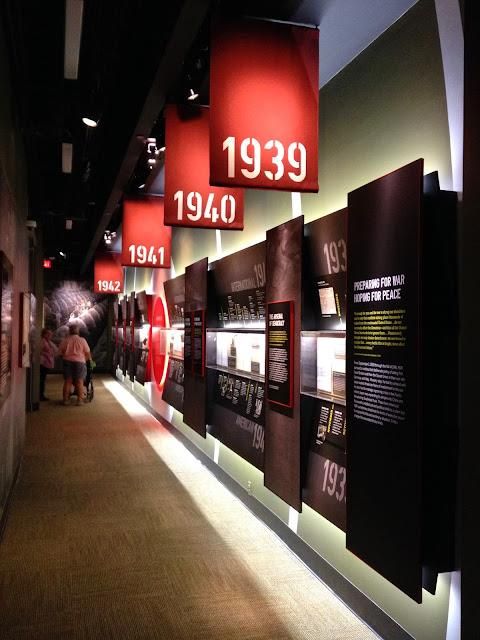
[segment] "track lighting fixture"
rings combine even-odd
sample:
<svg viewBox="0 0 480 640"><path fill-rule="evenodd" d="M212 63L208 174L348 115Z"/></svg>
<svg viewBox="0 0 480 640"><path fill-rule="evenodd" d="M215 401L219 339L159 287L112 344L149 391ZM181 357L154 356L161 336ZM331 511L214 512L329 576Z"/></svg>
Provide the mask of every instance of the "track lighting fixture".
<svg viewBox="0 0 480 640"><path fill-rule="evenodd" d="M106 245L110 245L112 242L112 241L116 236L116 232L107 230L105 230L104 235L104 241Z"/></svg>

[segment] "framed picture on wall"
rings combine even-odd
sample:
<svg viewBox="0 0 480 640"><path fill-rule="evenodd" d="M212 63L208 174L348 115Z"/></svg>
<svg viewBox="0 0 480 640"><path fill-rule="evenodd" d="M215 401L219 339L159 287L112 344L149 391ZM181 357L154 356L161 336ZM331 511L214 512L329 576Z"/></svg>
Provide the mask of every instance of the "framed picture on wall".
<svg viewBox="0 0 480 640"><path fill-rule="evenodd" d="M20 293L20 320L19 343L19 367L29 368L31 364L31 303L32 294L29 292Z"/></svg>
<svg viewBox="0 0 480 640"><path fill-rule="evenodd" d="M12 373L12 322L13 300L13 269L12 265L4 253L0 251L0 307L1 311L0 322L0 408L10 393Z"/></svg>

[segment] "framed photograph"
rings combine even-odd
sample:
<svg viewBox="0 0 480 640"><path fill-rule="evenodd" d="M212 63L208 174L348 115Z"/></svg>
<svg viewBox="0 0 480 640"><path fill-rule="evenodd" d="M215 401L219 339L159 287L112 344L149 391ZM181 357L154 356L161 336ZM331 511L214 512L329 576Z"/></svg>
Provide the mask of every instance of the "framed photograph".
<svg viewBox="0 0 480 640"><path fill-rule="evenodd" d="M30 292L20 293L20 320L19 343L19 367L27 368L31 366L31 353L32 349L31 338L31 300L32 296Z"/></svg>
<svg viewBox="0 0 480 640"><path fill-rule="evenodd" d="M13 269L12 265L4 253L0 251L0 306L1 310L0 325L0 407L3 405L11 390L12 366L12 322L13 300Z"/></svg>

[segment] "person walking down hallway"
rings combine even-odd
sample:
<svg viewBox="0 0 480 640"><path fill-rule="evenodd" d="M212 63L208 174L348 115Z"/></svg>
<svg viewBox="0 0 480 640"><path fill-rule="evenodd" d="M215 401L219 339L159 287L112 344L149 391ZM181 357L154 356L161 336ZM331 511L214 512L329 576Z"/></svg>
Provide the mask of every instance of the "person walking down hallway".
<svg viewBox="0 0 480 640"><path fill-rule="evenodd" d="M77 395L77 405L83 404L84 388L83 382L87 374L86 362L91 360L90 349L86 340L79 335L79 329L78 325L72 323L69 327L69 334L60 345L59 352L63 359L64 382L63 389L63 401L64 405L70 405L70 395L72 384L74 385Z"/></svg>
<svg viewBox="0 0 480 640"><path fill-rule="evenodd" d="M52 332L44 327L41 333L40 365L40 401L47 401L48 399L45 395L45 388L46 376L54 368L54 359L58 352L58 349L51 339L52 337Z"/></svg>

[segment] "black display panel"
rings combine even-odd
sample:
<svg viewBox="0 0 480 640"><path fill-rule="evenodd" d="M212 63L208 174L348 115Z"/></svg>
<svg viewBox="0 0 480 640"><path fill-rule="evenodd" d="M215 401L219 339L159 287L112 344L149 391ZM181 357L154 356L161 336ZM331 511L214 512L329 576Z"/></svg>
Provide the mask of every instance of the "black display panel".
<svg viewBox="0 0 480 640"><path fill-rule="evenodd" d="M145 291L137 292L136 299L136 309L137 313L136 318L140 324L144 324L149 323L149 296Z"/></svg>
<svg viewBox="0 0 480 640"><path fill-rule="evenodd" d="M166 303L169 317L170 327L183 328L184 324L185 298L185 274L164 282L164 287Z"/></svg>
<svg viewBox="0 0 480 640"><path fill-rule="evenodd" d="M421 316L420 294L421 266L420 238L423 190L423 160L419 160L349 193L348 214L347 356L346 360L347 394L347 466L348 486L346 547L417 602L421 602L422 576L422 442L420 426Z"/></svg>
<svg viewBox="0 0 480 640"><path fill-rule="evenodd" d="M198 373L201 361L205 367L205 322L201 320L207 307L208 293L208 259L205 258L186 268L185 279L185 326L184 349L184 391L183 416L184 422L202 436L206 438L207 410L207 385L205 376ZM199 342L200 338L203 343L203 350ZM196 335L195 332L195 320L197 320ZM198 354L203 352L203 358Z"/></svg>
<svg viewBox="0 0 480 640"><path fill-rule="evenodd" d="M149 349L135 348L135 362L136 366L135 377L136 381L143 385L148 381Z"/></svg>
<svg viewBox="0 0 480 640"><path fill-rule="evenodd" d="M258 244L216 261L212 266L211 274L215 309L215 326L222 327L234 327L263 326L265 322L266 311L265 306L265 289L266 281L265 258L265 241Z"/></svg>
<svg viewBox="0 0 480 640"><path fill-rule="evenodd" d="M209 433L246 460L263 471L265 408L265 387L264 383L241 376L219 371L209 370L208 374L210 391Z"/></svg>
<svg viewBox="0 0 480 640"><path fill-rule="evenodd" d="M205 353L206 337L205 310L197 310L192 313L193 333L192 356L192 370L195 375L202 377L205 375L205 363L206 357Z"/></svg>
<svg viewBox="0 0 480 640"><path fill-rule="evenodd" d="M184 315L184 360L185 370L193 373L193 332L194 328L193 321L193 314L187 311Z"/></svg>
<svg viewBox="0 0 480 640"><path fill-rule="evenodd" d="M346 281L347 259L347 209L342 209L312 222L305 226L305 271L306 275L304 307L303 312L303 329L308 329L324 331L345 330L346 322Z"/></svg>
<svg viewBox="0 0 480 640"><path fill-rule="evenodd" d="M287 301L293 305L292 325L294 330L291 340L292 345L290 370L292 381L292 407L285 407L271 402L267 402L265 420L264 485L298 511L301 511L301 474L302 470L301 455L302 436L300 414L300 337L302 286L303 234L303 215L266 232L266 269L267 275L266 304ZM267 360L266 380L270 379Z"/></svg>
<svg viewBox="0 0 480 640"><path fill-rule="evenodd" d="M309 452L308 461L308 469L303 497L304 502L344 532L346 529L346 455L345 451L326 442L319 446L314 442Z"/></svg>
<svg viewBox="0 0 480 640"><path fill-rule="evenodd" d="M162 395L163 400L179 411L183 413L184 393L184 364L183 360L169 356L167 372Z"/></svg>
<svg viewBox="0 0 480 640"><path fill-rule="evenodd" d="M268 373L267 384L267 393L268 401L288 408L293 408L293 353L294 331L294 303L290 301L268 302L267 307L267 369Z"/></svg>

